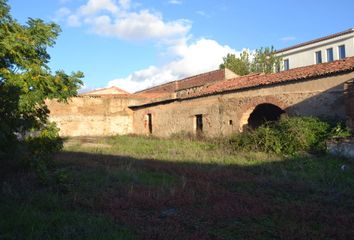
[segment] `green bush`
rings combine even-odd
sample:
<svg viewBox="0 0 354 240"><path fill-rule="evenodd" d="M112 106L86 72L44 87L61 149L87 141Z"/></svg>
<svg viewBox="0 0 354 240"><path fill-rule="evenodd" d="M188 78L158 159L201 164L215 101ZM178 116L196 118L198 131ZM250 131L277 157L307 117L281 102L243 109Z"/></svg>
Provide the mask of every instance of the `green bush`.
<svg viewBox="0 0 354 240"><path fill-rule="evenodd" d="M330 124L313 117L286 117L277 122L270 122L265 124L254 130L252 130L239 134L232 135L230 142L235 150L250 151L260 151L269 153L273 153L291 155L301 151L314 152L320 152L325 150L326 146L325 142L331 135L332 130Z"/></svg>
<svg viewBox="0 0 354 240"><path fill-rule="evenodd" d="M27 137L21 142L22 146L19 151L22 156L21 159L24 163L26 165L32 168L36 171L38 176L41 180L46 181L47 176L48 174L47 169L51 162L52 157L53 153L61 150L63 146L63 140L59 136L59 130L54 123L49 123L39 131L34 132L33 134Z"/></svg>

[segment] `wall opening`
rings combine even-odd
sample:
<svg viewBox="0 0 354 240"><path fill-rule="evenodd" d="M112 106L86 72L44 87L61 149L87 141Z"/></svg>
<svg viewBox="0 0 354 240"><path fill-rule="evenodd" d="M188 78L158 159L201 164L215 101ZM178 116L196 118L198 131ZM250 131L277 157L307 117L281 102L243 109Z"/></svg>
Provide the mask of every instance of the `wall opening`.
<svg viewBox="0 0 354 240"><path fill-rule="evenodd" d="M256 107L250 115L247 122L248 126L248 128L254 129L269 121L277 121L280 119L281 115L285 113L285 111L275 105L267 103L263 104L261 104Z"/></svg>
<svg viewBox="0 0 354 240"><path fill-rule="evenodd" d="M198 114L200 115L195 115L196 127L196 132L197 134L201 134L203 131L203 118L202 114Z"/></svg>
<svg viewBox="0 0 354 240"><path fill-rule="evenodd" d="M152 114L147 114L148 126L148 130L149 134L152 134L152 129L153 131L152 126L153 128L152 123Z"/></svg>

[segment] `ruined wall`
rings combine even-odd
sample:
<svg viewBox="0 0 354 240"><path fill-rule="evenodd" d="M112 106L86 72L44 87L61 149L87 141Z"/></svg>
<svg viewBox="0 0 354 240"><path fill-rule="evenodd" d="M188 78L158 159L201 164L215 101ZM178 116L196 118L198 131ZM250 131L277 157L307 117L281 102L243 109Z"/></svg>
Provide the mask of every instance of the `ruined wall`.
<svg viewBox="0 0 354 240"><path fill-rule="evenodd" d="M345 112L344 89L344 83L354 77L354 73L350 73L335 76L298 82L290 83L253 89L198 98L178 101L171 103L135 109L133 125L134 133L141 134L148 134L146 114L152 114L152 134L158 136L165 137L175 133L186 132L194 133L196 128L196 122L195 115L203 114L203 132L209 136L228 135L243 128L243 124L247 123L248 117L257 105L263 103L272 103L284 109L289 115L310 116L317 116L323 119L328 119L345 120L346 116Z"/></svg>
<svg viewBox="0 0 354 240"><path fill-rule="evenodd" d="M119 97L109 98L84 96L72 98L66 103L59 103L53 100L46 102L50 111L50 121L54 121L60 129L60 136L104 136L120 134L128 134L133 132L132 126L133 116L132 110L128 108L128 105L135 104L139 101L138 100L125 97Z"/></svg>
<svg viewBox="0 0 354 240"><path fill-rule="evenodd" d="M346 82L345 87L345 102L346 106L347 122L348 127L351 128L353 133L354 133L354 81L352 78L350 81Z"/></svg>

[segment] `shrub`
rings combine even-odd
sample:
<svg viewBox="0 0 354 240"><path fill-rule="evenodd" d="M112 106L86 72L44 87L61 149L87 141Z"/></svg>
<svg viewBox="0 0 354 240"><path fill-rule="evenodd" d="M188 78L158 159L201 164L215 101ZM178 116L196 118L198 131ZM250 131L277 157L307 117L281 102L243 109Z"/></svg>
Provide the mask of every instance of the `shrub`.
<svg viewBox="0 0 354 240"><path fill-rule="evenodd" d="M18 154L21 154L20 159L23 161L24 165L28 166L36 171L38 176L41 180L46 181L47 175L47 168L50 166L53 153L61 150L63 146L63 140L59 136L59 130L54 123L49 123L39 131L36 131L31 133L20 142Z"/></svg>
<svg viewBox="0 0 354 240"><path fill-rule="evenodd" d="M326 150L325 140L331 136L331 128L329 124L313 117L286 117L277 122L270 122L265 124L254 130L252 130L239 134L232 135L230 142L235 150L252 151L261 151L269 153L273 153L290 155L301 151L316 152L320 152Z"/></svg>

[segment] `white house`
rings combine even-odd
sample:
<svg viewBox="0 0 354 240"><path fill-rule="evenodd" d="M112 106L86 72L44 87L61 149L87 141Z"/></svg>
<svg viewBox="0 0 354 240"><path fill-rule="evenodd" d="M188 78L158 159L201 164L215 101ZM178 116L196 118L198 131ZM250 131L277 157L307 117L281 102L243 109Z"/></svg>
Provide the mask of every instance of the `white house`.
<svg viewBox="0 0 354 240"><path fill-rule="evenodd" d="M282 57L283 63L282 70L286 70L316 64L333 61L341 59L348 57L354 56L354 29L348 29L348 30L313 40L282 49L277 51L276 54Z"/></svg>

